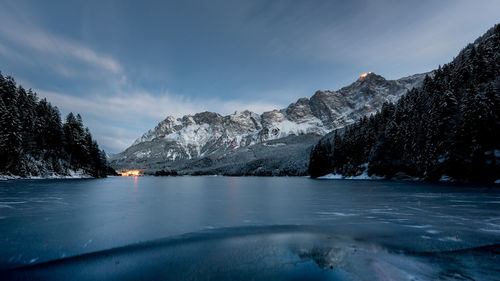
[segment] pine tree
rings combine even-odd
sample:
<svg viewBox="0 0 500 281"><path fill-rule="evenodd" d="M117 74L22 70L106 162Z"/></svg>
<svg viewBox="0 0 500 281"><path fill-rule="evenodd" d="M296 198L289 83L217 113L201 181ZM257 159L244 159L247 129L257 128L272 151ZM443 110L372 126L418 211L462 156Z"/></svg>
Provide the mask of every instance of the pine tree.
<svg viewBox="0 0 500 281"><path fill-rule="evenodd" d="M74 116L71 112L67 117L66 124L62 125L59 110L53 106L45 99L38 101L37 94L30 90L26 92L22 86L17 87L13 77L4 77L0 72L0 173L9 173L22 176L35 175L42 175L48 172L54 172L62 174L67 173L69 169L81 169L96 177L105 177L108 169L105 156L91 135L89 130L83 126L81 115Z"/></svg>

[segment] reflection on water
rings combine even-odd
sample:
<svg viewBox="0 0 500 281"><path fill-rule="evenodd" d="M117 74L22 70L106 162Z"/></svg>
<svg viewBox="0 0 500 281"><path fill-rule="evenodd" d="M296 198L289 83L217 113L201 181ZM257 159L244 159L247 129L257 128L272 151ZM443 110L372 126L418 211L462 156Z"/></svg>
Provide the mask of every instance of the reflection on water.
<svg viewBox="0 0 500 281"><path fill-rule="evenodd" d="M261 229L285 225L305 227L309 234L314 227L314 244L304 246L303 239L296 233L278 255L266 255L268 261L302 261L300 268L321 272L318 276L341 279L358 267L370 269L366 274L386 274L390 268L391 276L400 276L399 270L414 272L405 265L417 265L441 277L443 266L434 267L433 263L441 264L439 256L403 255L409 263L397 264L401 257L398 253L444 253L500 244L500 194L493 188L387 182L351 181L322 181L303 178L274 178L188 177L162 178L152 177L118 178L95 180L52 180L0 182L0 268L8 268L124 246L178 235L208 231L223 231L231 234L235 228L247 227ZM220 254L219 249L227 249L227 253L238 257L241 246L226 248L238 239L213 244L203 242L210 250ZM278 234L257 237L268 241L262 244L265 252L285 246ZM257 243L244 254L257 259L251 252L258 247ZM377 256L376 263L365 264L360 261L369 260ZM458 272L464 276L475 275L468 272ZM294 271L287 266L287 271ZM468 267L474 269L470 262Z"/></svg>
<svg viewBox="0 0 500 281"><path fill-rule="evenodd" d="M134 176L133 178L134 182L133 188L134 186L134 191L136 191L138 187L138 178L139 178L138 176Z"/></svg>

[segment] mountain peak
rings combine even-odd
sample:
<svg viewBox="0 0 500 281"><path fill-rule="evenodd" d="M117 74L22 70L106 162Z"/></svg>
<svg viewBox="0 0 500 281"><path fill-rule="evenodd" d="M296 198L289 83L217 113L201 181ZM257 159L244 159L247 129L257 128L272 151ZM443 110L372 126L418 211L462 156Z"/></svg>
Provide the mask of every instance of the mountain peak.
<svg viewBox="0 0 500 281"><path fill-rule="evenodd" d="M373 79L380 80L380 79L387 80L384 77L373 72L368 72L361 74L358 79L358 81L366 81L375 80Z"/></svg>
<svg viewBox="0 0 500 281"><path fill-rule="evenodd" d="M363 79L367 77L368 76L374 74L371 72L367 72L362 74L359 76L359 79Z"/></svg>

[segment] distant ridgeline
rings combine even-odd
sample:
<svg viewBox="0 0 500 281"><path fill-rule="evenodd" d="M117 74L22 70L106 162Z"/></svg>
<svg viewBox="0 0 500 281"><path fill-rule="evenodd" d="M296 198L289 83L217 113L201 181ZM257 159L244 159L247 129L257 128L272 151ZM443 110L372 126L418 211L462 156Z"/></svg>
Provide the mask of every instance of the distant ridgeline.
<svg viewBox="0 0 500 281"><path fill-rule="evenodd" d="M461 181L476 182L492 182L500 178L500 92L500 24L497 24L484 35L462 50L456 58L450 63L438 68L433 75L426 77L422 86L409 91L395 104L386 103L378 113L337 131L333 132L321 139L311 152L309 170L312 177L316 177L331 173L340 174L344 176L355 176L365 173L388 178L399 177L416 177L432 181L448 178Z"/></svg>
<svg viewBox="0 0 500 281"><path fill-rule="evenodd" d="M21 86L17 87L13 77L5 77L0 74L0 174L9 174L23 177L28 176L48 176L52 174L68 175L73 171L79 171L93 177L105 177L108 169L104 152L100 150L98 145L91 135L88 129L83 126L82 120L79 114L75 116L71 113L66 117L66 121L63 125L58 108L50 104L45 98L39 100L36 94L30 90L26 92Z"/></svg>

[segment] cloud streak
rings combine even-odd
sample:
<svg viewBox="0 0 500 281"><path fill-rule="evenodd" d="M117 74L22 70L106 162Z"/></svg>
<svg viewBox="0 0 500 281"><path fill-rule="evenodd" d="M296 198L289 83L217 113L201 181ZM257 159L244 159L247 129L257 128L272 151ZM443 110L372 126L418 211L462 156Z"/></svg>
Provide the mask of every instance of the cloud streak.
<svg viewBox="0 0 500 281"><path fill-rule="evenodd" d="M263 101L255 101L251 102L239 100L229 100L223 101L217 98L207 99L190 99L183 96L172 94L166 92L153 95L143 91L130 92L111 95L96 95L85 97L77 97L58 92L39 90L35 90L40 97L44 97L62 110L64 115L70 111L82 113L84 120L90 120L89 127L97 133L96 138L105 147L114 153L124 149L149 128L153 127L160 121L168 116L181 117L185 115L205 111L214 111L220 114L225 115L237 111L249 110L260 113L278 108L281 106Z"/></svg>
<svg viewBox="0 0 500 281"><path fill-rule="evenodd" d="M311 10L306 8L292 11L287 17L280 17L280 13L288 7L287 2L277 2L254 24L258 30L264 30L264 36L272 37L265 46L269 52L279 56L333 64L342 63L353 65L371 65L383 68L383 65L418 65L423 69L415 69L414 72L428 71L437 66L436 60L442 59L439 63L446 63L466 44L480 35L498 21L498 9L500 9L500 2L492 0L480 1L424 1L419 2L369 1L358 1L359 6L346 18L335 3L324 4L324 11L332 12L331 20L320 20L327 15L321 13L311 19ZM397 73L397 78L409 73Z"/></svg>
<svg viewBox="0 0 500 281"><path fill-rule="evenodd" d="M133 120L150 119L160 120L168 116L181 117L188 114L192 114L203 111L213 111L222 114L228 114L236 111L249 110L259 113L280 107L278 105L262 101L251 101L229 100L223 101L217 98L209 99L190 99L183 96L166 93L154 95L144 92L129 93L121 95L104 96L98 95L86 97L77 97L66 94L51 91L39 90L35 90L41 97L45 97L50 101L54 101L54 104L66 109L71 107L73 111L79 112L83 112L97 116L108 117L114 120L125 120L129 121Z"/></svg>
<svg viewBox="0 0 500 281"><path fill-rule="evenodd" d="M2 38L18 48L22 48L29 49L45 56L50 56L52 65L56 71L63 75L68 76L71 72L67 70L74 68L75 63L82 63L87 66L96 69L115 74L121 73L123 68L119 62L112 57L99 53L93 49L84 45L79 42L56 35L28 25L23 26L14 21L8 21L8 17L0 21L0 38ZM0 50L5 52L9 49L4 46ZM4 13L0 14L4 18Z"/></svg>

